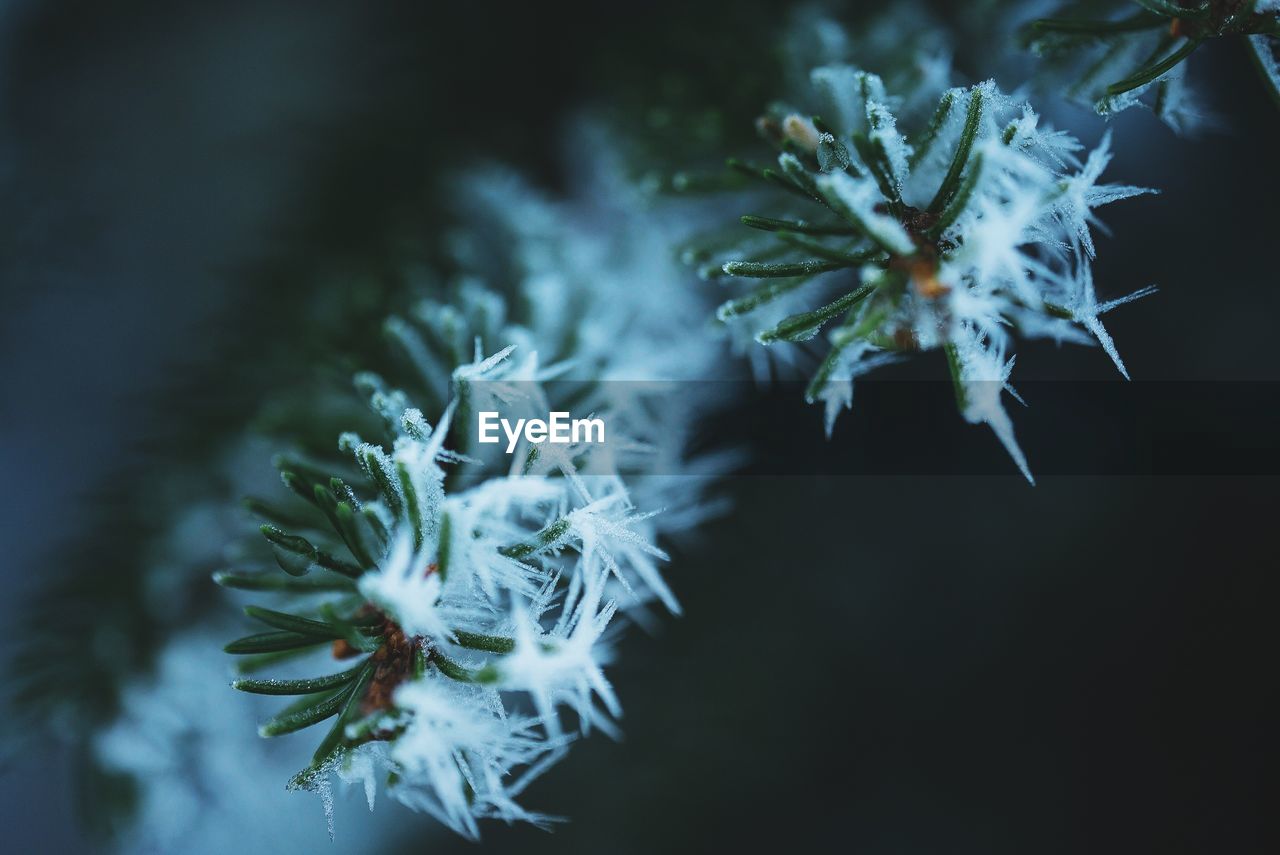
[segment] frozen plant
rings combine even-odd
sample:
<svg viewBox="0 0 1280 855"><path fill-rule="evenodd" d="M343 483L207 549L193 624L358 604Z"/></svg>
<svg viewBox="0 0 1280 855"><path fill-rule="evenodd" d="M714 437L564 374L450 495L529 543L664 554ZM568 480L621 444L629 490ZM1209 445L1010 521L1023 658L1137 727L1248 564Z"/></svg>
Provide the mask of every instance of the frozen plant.
<svg viewBox="0 0 1280 855"><path fill-rule="evenodd" d="M143 525L110 527L125 545L86 539L84 562L67 586L51 589L20 652L22 690L41 705L30 717L63 734L71 714L85 719L87 785L123 847L168 851L180 840L197 849L219 849L231 813L242 832L272 838L278 804L256 797L208 802L204 793L235 787L228 765L209 765L208 756L234 758L234 773L274 789L303 764L296 739L262 744L246 722L277 697L243 698L237 714L201 720L219 705L189 685L204 679L214 697L230 695L223 675L233 662L239 679L308 677L333 664L324 643L233 659L193 654L200 639L227 634L223 602L208 595L208 572L234 590L260 588L273 609L311 620L395 611L414 636L476 627L474 613L453 624L432 589L452 598L460 581L411 573L422 549L410 540L377 544L386 571L357 580L320 567L303 578L260 573L273 548L247 516L269 523L280 559L298 573L310 567L306 543L317 547L316 560L363 569L314 501L335 475L352 490L333 494L336 503L374 514L378 486L368 481L356 453L409 454L417 440L448 411L455 429L437 460L423 459L413 472L448 475L440 486L456 511L451 530L509 535L500 545L456 539L458 567L475 568L495 622L508 621L512 639L566 636L564 649L527 645L502 655L518 665L501 683L435 686L470 723L469 740L510 727L511 742L488 740L496 764L482 767L512 818L518 786L507 773L524 764L525 783L560 755L581 727L612 730L618 700L608 693L564 694L577 673L599 688L613 635L628 621L647 623L680 605L659 571L666 555L656 544L691 532L718 507L703 491L718 462L684 454L691 420L708 402L696 394L670 394L670 382L701 377L716 362L716 346L704 337L706 298L666 248L688 224L678 212L657 209L621 175L603 131L586 126L576 132L575 193L546 197L509 169L488 168L456 180L449 195L462 217L441 248L451 257L449 282L409 253L388 260L395 276L318 283L273 347L255 353L251 371L261 390L217 440L191 450L191 465L153 468L141 490ZM457 793L422 784L443 779L408 750L435 731L430 711L402 721L404 741L340 735L329 771L373 785L397 763L416 771L397 776L396 796L472 833L483 803L467 816L456 813ZM542 418L571 399L574 413L608 418L610 442L590 448L541 447L537 456L484 455L493 447L468 445L477 407ZM560 541L522 557L484 555L485 548L509 548L540 519L561 509L573 519ZM385 694L369 701L384 713L422 706L427 695L407 689L400 706L387 706ZM284 491L267 462L272 450L278 467L309 499ZM310 773L296 782L327 792L328 777ZM514 596L512 568L535 567ZM390 665L373 685L388 689L399 672ZM543 713L574 706L576 724ZM351 365L371 369L359 375L360 394L351 394ZM559 587L534 591L555 567ZM237 396L259 387L236 378ZM329 688L354 687L338 676Z"/></svg>
<svg viewBox="0 0 1280 855"><path fill-rule="evenodd" d="M235 688L254 694L298 697L260 726L262 736L275 737L325 723L309 765L291 779L291 787L318 790L329 802L333 776L364 785L371 809L381 783L392 797L474 839L484 817L546 825L552 818L522 806L524 789L563 755L573 738L597 730L615 734L621 704L604 673L624 619L647 620L651 604L678 613L678 601L659 570L667 558L657 539L695 525L711 507L699 495L706 480L686 458L683 445L695 407L650 401L651 385L711 363L714 346L688 328L699 316L666 253L654 255L643 241L654 232L626 212L593 204L588 211L543 200L510 173L488 171L462 182L473 208L454 241L458 260L473 272L440 295L417 300L384 324L398 357L383 364L398 386L367 370L355 379L373 417L348 416L363 428L334 437L338 457L290 454L278 460L286 490L278 501L255 502L277 566L269 571L254 561L215 576L224 587L267 593L278 601L244 608L261 630L226 645L241 662ZM595 415L608 423L608 443L556 445L520 442L513 454L474 442L475 414L484 409L513 419L570 408ZM639 303L670 287L672 316L639 317Z"/></svg>
<svg viewBox="0 0 1280 855"><path fill-rule="evenodd" d="M1024 41L1059 73L1075 78L1067 94L1093 106L1100 114L1109 115L1136 105L1147 107L1177 132L1193 131L1205 117L1186 81L1187 59L1208 41L1231 37L1247 46L1272 96L1280 103L1280 64L1276 61L1280 45L1280 4L1275 0L1138 0L1131 2L1075 2L1062 5L1052 16L1031 21L1023 30Z"/></svg>
<svg viewBox="0 0 1280 855"><path fill-rule="evenodd" d="M285 482L314 506L304 514L295 508L293 530L263 525L284 575L223 573L216 578L224 586L280 592L290 600L284 610L249 606L245 612L269 630L231 642L226 651L248 657L246 671L277 664L285 657L324 650L334 662L323 674L299 679L239 679L233 685L244 692L301 697L260 727L262 736L278 736L333 719L308 768L293 783L324 792L330 772L367 779L371 802L373 774L390 776L394 796L413 807L428 810L462 834L477 836L477 817L546 821L514 801L526 784L563 753L572 729L562 724L558 706L570 705L580 730L611 729L620 706L601 669L610 656L605 631L619 604L638 607L656 596L672 609L676 604L656 566L667 557L652 541L651 515L635 508L618 471L599 467L587 447L553 452L522 443L508 472L493 472L465 490L446 490L446 469L483 465L448 449L451 420L460 406L484 393L515 408L539 406L537 380L556 369L541 369L533 352L518 360L510 346L453 370L455 397L435 425L374 377L360 378L394 438L384 446L345 433L340 442L361 475L325 480L309 468L284 469ZM512 691L528 695L528 711L503 700Z"/></svg>
<svg viewBox="0 0 1280 855"><path fill-rule="evenodd" d="M741 283L764 280L721 304L716 315L741 341L746 334L771 349L814 340L826 329L826 351L805 396L825 404L828 434L841 410L851 407L854 378L909 352L942 348L947 355L961 413L969 422L989 424L1027 479L1032 477L1000 398L1009 387L1014 334L1080 343L1099 342L1124 376L1129 375L1099 316L1152 291L1149 287L1115 300L1098 299L1091 273L1097 207L1148 191L1099 181L1110 158L1108 139L1080 162L1081 144L1066 133L1043 127L1033 109L989 83L944 91L930 120L906 136L893 110L898 101L877 75L839 64L812 71L813 96L795 105L778 105L757 122L763 137L780 152L773 167L731 160L730 167L757 178L774 192L753 199L769 206L769 215L744 215L741 222L754 232L706 272Z"/></svg>

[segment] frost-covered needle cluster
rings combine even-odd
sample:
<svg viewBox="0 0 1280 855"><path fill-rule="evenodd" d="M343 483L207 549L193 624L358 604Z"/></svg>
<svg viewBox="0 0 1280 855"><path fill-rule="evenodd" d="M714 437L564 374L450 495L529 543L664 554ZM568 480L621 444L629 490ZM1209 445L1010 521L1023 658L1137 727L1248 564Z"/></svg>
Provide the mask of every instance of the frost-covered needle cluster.
<svg viewBox="0 0 1280 855"><path fill-rule="evenodd" d="M741 219L758 237L746 237L706 272L747 289L719 307L717 315L742 341L748 336L768 346L810 341L826 330L827 349L807 391L808 400L825 402L828 433L840 411L852 405L852 379L907 352L942 348L948 357L962 415L972 423L988 423L1028 479L1032 477L1001 400L1009 385L1014 334L1102 345L1122 374L1128 373L1099 317L1114 307L1151 292L1150 287L1112 301L1097 298L1090 266L1096 249L1091 234L1097 207L1147 191L1099 182L1110 157L1107 140L1080 162L1081 144L1065 133L1044 128L1031 107L1000 92L992 82L944 91L930 120L906 137L893 112L898 100L876 75L838 64L812 71L812 96L794 105L777 107L757 122L763 136L779 150L776 165L763 167L734 160L730 165L776 190L755 200L768 209Z"/></svg>
<svg viewBox="0 0 1280 855"><path fill-rule="evenodd" d="M343 459L326 463L291 455L278 463L294 497L266 506L263 533L274 549L277 569L243 568L216 576L225 587L276 593L282 602L245 608L263 630L230 643L226 651L241 657L240 691L299 698L261 726L262 736L277 736L325 722L328 732L291 786L329 793L332 775L364 784L371 807L380 781L401 803L433 814L466 837L477 837L481 817L546 823L550 818L519 804L526 786L562 756L573 738L596 729L614 734L622 706L604 673L623 614L642 620L651 601L675 613L679 604L659 571L667 557L657 537L693 525L709 507L699 497L705 478L681 467L689 408L645 406L643 388L624 381L667 379L670 365L693 371L710 362L714 346L681 324L697 323L678 269L642 245L651 228L638 223L626 247L608 247L628 222L626 212L592 209L596 230L573 228L582 211L545 202L508 174L488 173L468 179L466 188L484 228L467 229L455 240L455 251L497 284L464 278L443 298L420 301L384 325L408 372L407 389L393 388L381 375L364 372L355 381L376 417L377 437L349 431L334 439ZM474 413L492 409L513 420L569 407L607 420L610 440L604 445L520 445L510 454L472 442ZM681 315L636 324L637 302L654 298L653 288L673 290L667 307ZM652 325L680 338L670 346L636 336ZM475 244L475 234L506 245L501 255ZM266 667L296 669L264 680L252 673ZM438 402L434 416L413 405L415 401ZM629 342L619 343L623 326L633 329Z"/></svg>

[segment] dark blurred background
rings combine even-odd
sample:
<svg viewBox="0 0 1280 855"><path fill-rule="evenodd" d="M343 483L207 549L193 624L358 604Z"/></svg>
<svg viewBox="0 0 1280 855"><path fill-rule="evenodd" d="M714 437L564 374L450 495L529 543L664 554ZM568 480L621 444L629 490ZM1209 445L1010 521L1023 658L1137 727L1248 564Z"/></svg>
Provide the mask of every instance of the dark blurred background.
<svg viewBox="0 0 1280 855"><path fill-rule="evenodd" d="M1274 344L1280 285L1274 260L1280 178L1280 119L1239 50L1222 43L1196 56L1195 73L1225 123L1221 132L1183 140L1136 111L1118 118L1112 179L1164 190L1102 212L1117 237L1100 241L1096 278L1105 297L1157 282L1162 292L1107 319L1136 382L1123 385L1099 350L1022 347L1017 371L1035 390L1014 420L1040 485L1022 483L992 437L956 418L942 385L873 383L828 445L819 442L820 416L786 386L747 401L716 425L722 438L751 446L757 462L725 486L736 508L679 553L670 575L687 611L655 638L632 637L612 674L626 709L624 742L589 739L531 792L530 801L573 818L554 832L487 827L484 845L497 851L640 852L759 846L880 853L1275 852L1263 705L1275 650L1278 363ZM2 621L12 627L30 593L61 570L51 556L96 510L84 495L129 489L124 473L163 465L202 393L181 383L251 357L283 316L278 311L331 271L378 266L388 245L447 222L435 183L477 158L509 160L553 190L565 183L560 141L567 117L584 104L644 123L656 106L713 100L725 124L749 132L754 108L778 92L769 48L786 18L782 8L760 3L501 8L486 4L9 2L0 6L0 463L5 479ZM74 818L71 760L42 739L3 768L0 819L10 852L89 850ZM406 823L405 851L470 851L420 821ZM1105 125L1068 107L1053 116L1093 142ZM215 400L230 425L237 417L234 387ZM335 851L365 851L340 837ZM1005 49L971 42L968 53Z"/></svg>

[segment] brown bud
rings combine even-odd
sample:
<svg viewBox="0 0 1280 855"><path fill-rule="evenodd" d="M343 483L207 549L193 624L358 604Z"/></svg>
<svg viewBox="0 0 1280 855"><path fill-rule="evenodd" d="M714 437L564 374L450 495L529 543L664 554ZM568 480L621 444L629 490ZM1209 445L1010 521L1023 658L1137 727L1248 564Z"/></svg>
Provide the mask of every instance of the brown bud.
<svg viewBox="0 0 1280 855"><path fill-rule="evenodd" d="M755 127L760 136L776 144L780 144L783 138L782 130L777 121L771 117L766 115L762 115L755 120Z"/></svg>
<svg viewBox="0 0 1280 855"><path fill-rule="evenodd" d="M786 138L803 150L811 154L817 151L820 135L812 121L798 114L791 114L783 119L782 129Z"/></svg>
<svg viewBox="0 0 1280 855"><path fill-rule="evenodd" d="M927 299L936 299L949 293L951 288L939 280L937 267L935 263L923 259L919 259L909 263L908 270L914 287L918 294Z"/></svg>
<svg viewBox="0 0 1280 855"><path fill-rule="evenodd" d="M338 639L333 642L331 649L333 657L340 660L352 658L359 655L360 651L351 645L344 639Z"/></svg>

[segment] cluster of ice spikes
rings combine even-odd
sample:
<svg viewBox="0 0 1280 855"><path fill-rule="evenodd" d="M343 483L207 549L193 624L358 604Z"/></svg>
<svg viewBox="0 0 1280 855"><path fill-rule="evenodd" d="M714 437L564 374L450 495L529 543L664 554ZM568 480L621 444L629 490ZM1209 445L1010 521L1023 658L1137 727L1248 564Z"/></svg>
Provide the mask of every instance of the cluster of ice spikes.
<svg viewBox="0 0 1280 855"><path fill-rule="evenodd" d="M1094 209L1146 190L1098 182L1109 156L1106 140L1080 164L1080 144L1067 134L1042 127L1031 107L1001 93L992 82L945 91L931 120L908 138L898 127L893 99L878 76L846 66L825 66L811 73L815 96L807 113L780 106L757 122L763 136L780 150L776 166L765 168L733 160L730 165L777 189L759 200L769 205L770 216L747 215L741 221L759 235L744 240L705 272L742 281L766 280L720 305L716 316L743 340L748 334L761 344L807 342L826 329L827 350L807 391L808 400L825 402L828 433L840 411L852 405L852 379L907 352L940 348L946 350L962 415L971 422L989 424L1028 480L1032 477L1000 398L1009 387L1013 334L1102 345L1123 375L1128 373L1099 317L1114 307L1152 292L1150 287L1109 302L1098 298L1092 278Z"/></svg>
<svg viewBox="0 0 1280 855"><path fill-rule="evenodd" d="M651 406L652 382L709 363L714 346L685 326L697 318L676 269L654 270L669 257L648 252L642 225L622 248L609 246L629 221L627 210L592 210L597 230L576 230L577 207L546 202L506 173L486 173L467 180L473 223L455 239L455 252L499 285L464 278L447 296L422 300L384 325L408 379L404 390L367 371L355 378L375 417L376 439L346 431L336 442L343 459L324 463L294 454L277 461L292 497L258 504L278 568L242 567L215 576L226 587L273 593L281 602L244 609L264 630L234 641L225 649L240 658L238 689L255 694L299 696L259 729L267 737L327 723L309 766L293 778L291 787L318 790L328 803L332 776L364 784L371 808L380 779L395 799L432 814L461 834L476 838L482 817L545 823L551 818L518 804L524 788L563 755L573 737L597 729L613 734L621 706L604 673L620 611L640 621L653 600L675 613L680 606L658 569L667 558L656 539L694 524L711 508L699 496L706 478L686 469L683 444L693 407ZM513 421L569 408L604 418L609 431L606 444L532 445L523 440L512 454L473 442L475 413L492 410ZM665 307L681 317L634 320L656 289L680 290ZM634 335L651 325L677 338L670 346ZM472 243L476 234L507 244L501 256ZM414 401L434 402L439 414L430 419ZM291 668L263 680L255 673L264 668ZM631 324L630 342L616 334Z"/></svg>
<svg viewBox="0 0 1280 855"><path fill-rule="evenodd" d="M1208 41L1233 37L1245 43L1272 95L1280 105L1280 1L1266 0L1138 0L1134 2L1062 3L1052 16L1031 21L1023 30L1023 39L1056 73L1075 78L1067 93L1106 116L1139 104L1150 109L1176 132L1192 131L1205 120L1205 111L1199 107L1186 81L1187 59Z"/></svg>

